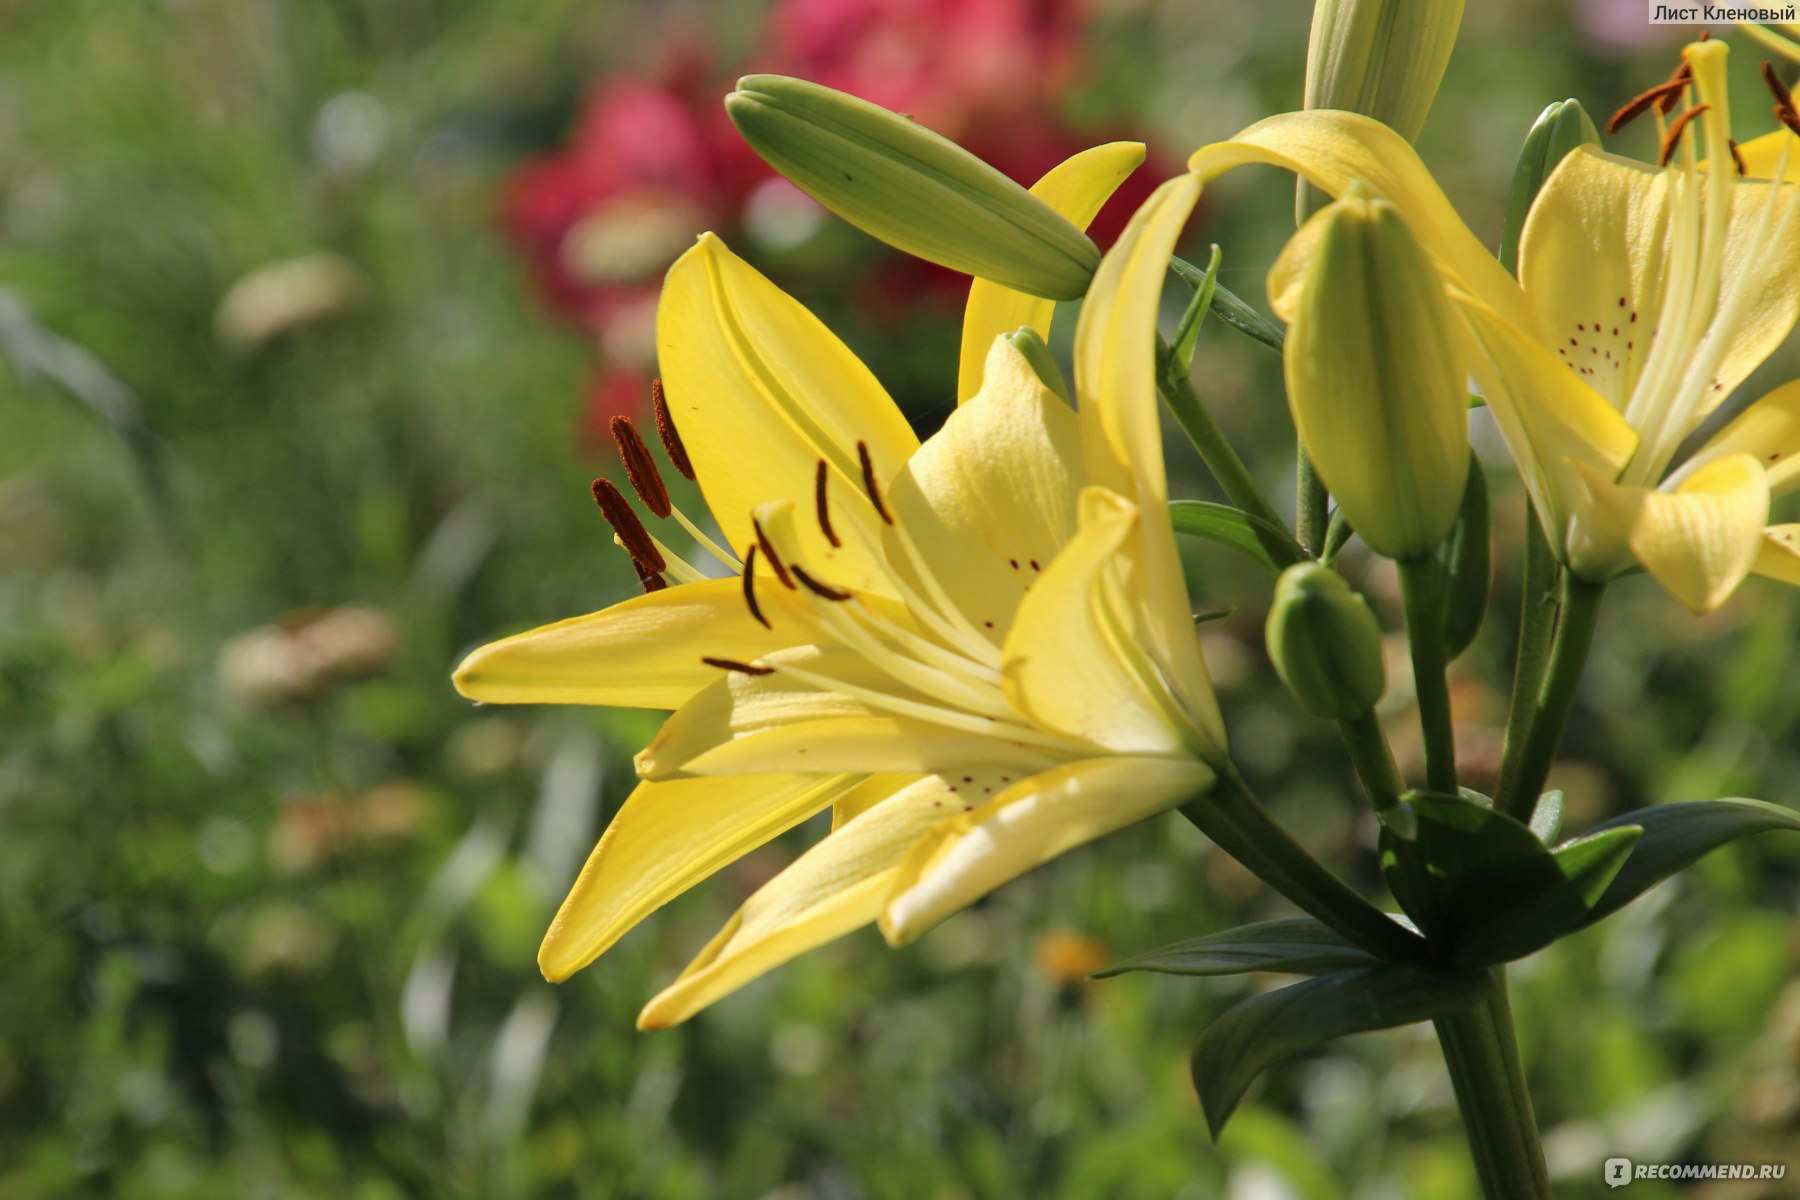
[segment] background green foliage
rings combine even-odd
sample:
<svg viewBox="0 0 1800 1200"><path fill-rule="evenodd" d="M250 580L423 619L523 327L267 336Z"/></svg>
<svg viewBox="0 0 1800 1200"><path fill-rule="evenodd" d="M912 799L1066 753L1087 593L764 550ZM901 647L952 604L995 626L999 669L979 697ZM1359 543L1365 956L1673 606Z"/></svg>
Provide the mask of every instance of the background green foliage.
<svg viewBox="0 0 1800 1200"><path fill-rule="evenodd" d="M635 1034L634 1011L813 830L768 848L676 903L567 986L543 985L532 952L566 882L630 782L629 756L655 726L651 714L474 710L449 690L448 668L477 641L628 595L629 572L584 498L588 477L612 465L577 433L587 346L541 313L493 224L498 184L523 154L555 143L587 78L629 61L671 18L607 0L4 0L0 9L0 818L0 1197L420 1196L1454 1198L1474 1188L1441 1063L1424 1028L1368 1036L1272 1072L1212 1148L1186 1078L1193 1032L1255 981L1079 978L1103 961L1284 909L1178 820L1154 821L1053 865L897 954L867 932L807 958L670 1033ZM1774 839L1727 850L1604 925L1513 968L1516 1008L1560 1196L1599 1196L1599 1160L1782 1161L1800 1175L1800 1015L1794 897L1800 846ZM1693 620L1641 579L1615 588L1562 770L1574 831L1632 804L1738 793L1793 804L1800 784L1795 598L1758 583L1711 620ZM1298 101L1306 6L1132 3L1105 13L1071 117L1127 113L1169 156ZM1543 103L1572 93L1600 113L1665 73L1670 46L1608 51L1577 33L1572 6L1477 4L1422 147L1476 228L1497 237L1515 146ZM1373 889L1372 830L1330 734L1278 691L1259 644L1266 585L1245 562L1209 548L1190 562L1201 607L1240 606L1206 633L1239 757L1297 835ZM260 704L221 655L239 634L314 606L364 605L395 631L392 649L299 700ZM246 350L218 336L220 298L246 271L323 249L354 265L359 293L334 316ZM1199 386L1272 486L1288 475L1291 446L1273 356L1212 324L1201 339ZM937 420L950 387L953 310L881 337L838 309L851 280L826 275L807 286L922 422ZM1287 228L1288 185L1270 175L1220 188L1196 228L1227 247L1225 280L1251 299ZM1489 683L1506 664L1520 505L1493 439L1502 599L1458 680L1458 708L1478 760L1504 705ZM747 39L755 9L687 7L728 45ZM1393 626L1391 582L1365 562L1366 585ZM1212 494L1180 451L1190 495ZM1387 706L1404 740L1407 697Z"/></svg>

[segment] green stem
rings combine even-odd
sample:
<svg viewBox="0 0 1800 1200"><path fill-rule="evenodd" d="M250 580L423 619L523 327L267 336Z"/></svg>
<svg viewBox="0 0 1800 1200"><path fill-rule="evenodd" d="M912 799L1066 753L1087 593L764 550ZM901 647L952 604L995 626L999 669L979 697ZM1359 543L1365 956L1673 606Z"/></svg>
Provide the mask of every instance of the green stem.
<svg viewBox="0 0 1800 1200"><path fill-rule="evenodd" d="M1295 842L1260 803L1231 763L1221 769L1217 786L1208 795L1184 805L1180 811L1213 842L1282 895L1356 945L1379 957L1401 961L1421 961L1428 952L1426 943L1351 889Z"/></svg>
<svg viewBox="0 0 1800 1200"><path fill-rule="evenodd" d="M1262 492L1239 456L1197 396L1187 370L1180 366L1165 344L1158 343L1158 386L1164 400L1226 494L1237 507L1284 530L1288 528L1287 523Z"/></svg>
<svg viewBox="0 0 1800 1200"><path fill-rule="evenodd" d="M1438 563L1430 555L1398 562L1426 759L1428 784L1432 791L1449 795L1457 794L1454 733L1446 675L1447 663L1443 635L1443 620Z"/></svg>
<svg viewBox="0 0 1800 1200"><path fill-rule="evenodd" d="M1486 997L1472 1007L1434 1021L1485 1197L1489 1200L1549 1200L1550 1192L1545 1161L1531 1101L1515 1039L1503 969L1492 968Z"/></svg>
<svg viewBox="0 0 1800 1200"><path fill-rule="evenodd" d="M1405 789L1387 740L1372 709L1340 721L1340 729L1358 775L1376 811L1384 812L1397 802Z"/></svg>
<svg viewBox="0 0 1800 1200"><path fill-rule="evenodd" d="M1560 614L1549 659L1538 695L1536 711L1520 754L1517 773L1495 801L1501 810L1522 818L1528 816L1542 791L1559 746L1591 645L1605 584L1586 581L1565 572Z"/></svg>
<svg viewBox="0 0 1800 1200"><path fill-rule="evenodd" d="M1550 657L1559 605L1558 566L1533 505L1528 502L1526 517L1526 555L1520 600L1520 618L1515 667L1496 796L1505 798L1514 794L1523 751L1536 712L1538 698Z"/></svg>
<svg viewBox="0 0 1800 1200"><path fill-rule="evenodd" d="M1297 540L1313 557L1319 557L1325 545L1328 519L1328 490L1319 476L1303 442L1297 441L1296 523Z"/></svg>

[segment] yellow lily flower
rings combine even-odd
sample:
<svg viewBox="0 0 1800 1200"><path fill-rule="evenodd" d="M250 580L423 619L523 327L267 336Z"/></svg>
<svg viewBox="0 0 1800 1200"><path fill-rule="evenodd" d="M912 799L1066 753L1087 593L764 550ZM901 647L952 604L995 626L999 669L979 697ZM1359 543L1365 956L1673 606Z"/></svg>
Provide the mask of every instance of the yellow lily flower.
<svg viewBox="0 0 1800 1200"><path fill-rule="evenodd" d="M657 315L672 459L688 462L729 549L719 550L735 577L705 579L624 514L615 525L655 590L606 610L509 638L475 651L456 672L457 688L474 700L642 705L675 710L636 761L642 781L607 829L546 935L538 961L555 981L587 965L644 916L703 877L829 806L833 830L755 894L639 1018L642 1029L672 1025L796 954L872 922L897 946L1005 882L1073 847L1198 795L1225 761L1225 736L1199 646L1168 520L1154 381L1154 325L1167 259L1200 189L1187 177L1163 187L1100 264L1076 334L1080 415L1054 394L1006 337L989 337L981 388L922 446L873 376L805 309L707 234L670 269ZM1088 161L1117 183L1117 152ZM646 479L647 500L677 516ZM665 572L690 581L662 588Z"/></svg>
<svg viewBox="0 0 1800 1200"><path fill-rule="evenodd" d="M1793 578L1793 538L1765 527L1771 497L1800 484L1790 460L1800 456L1799 392L1791 385L1772 393L1683 464L1674 462L1684 440L1785 339L1800 314L1800 187L1793 187L1796 140L1786 129L1761 178L1741 177L1731 149L1724 43L1706 40L1683 51L1690 77L1663 94L1669 103L1692 90L1694 106L1665 125L1660 104L1645 104L1663 128L1666 166L1652 166L1582 146L1566 157L1541 189L1523 228L1518 281L1508 274L1464 224L1407 141L1375 121L1345 113L1294 113L1272 118L1194 155L1189 167L1206 179L1250 161L1279 165L1337 196L1359 182L1393 202L1441 269L1466 326L1468 365L1508 443L1558 556L1583 578L1604 581L1638 562L1688 606L1703 613L1722 603L1749 572ZM1269 286L1279 310L1296 292L1291 276L1309 257L1305 244L1291 245Z"/></svg>

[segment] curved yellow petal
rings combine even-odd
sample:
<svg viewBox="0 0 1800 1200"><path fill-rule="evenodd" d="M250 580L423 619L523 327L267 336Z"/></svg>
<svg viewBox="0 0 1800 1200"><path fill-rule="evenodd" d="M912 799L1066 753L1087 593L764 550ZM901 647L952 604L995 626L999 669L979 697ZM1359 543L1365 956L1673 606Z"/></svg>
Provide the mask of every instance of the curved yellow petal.
<svg viewBox="0 0 1800 1200"><path fill-rule="evenodd" d="M1800 140L1791 132L1783 128L1742 143L1739 148L1744 160L1746 177L1757 179L1775 179L1780 171L1780 177L1790 182L1800 183Z"/></svg>
<svg viewBox="0 0 1800 1200"><path fill-rule="evenodd" d="M1081 439L1077 415L1040 380L1022 353L1003 337L995 337L989 348L984 382L978 395L955 411L891 483L889 499L901 527L969 623L999 645L1025 592L1074 531L1076 498L1082 483ZM909 558L889 530L890 562L905 564Z"/></svg>
<svg viewBox="0 0 1800 1200"><path fill-rule="evenodd" d="M900 868L892 896L880 918L881 930L892 945L909 943L941 920L1030 870L1078 846L1188 800L1209 788L1215 777L1210 768L1190 760L1114 757L1077 761L1022 781L989 803L948 822L922 839Z"/></svg>
<svg viewBox="0 0 1800 1200"><path fill-rule="evenodd" d="M1682 603L1697 613L1708 613L1724 602L1756 565L1764 546L1763 533L1769 506L1768 483L1755 458L1742 454L1717 460L1693 474L1674 492L1611 483L1602 477L1587 475L1595 502L1591 516L1602 539L1622 539L1636 559Z"/></svg>
<svg viewBox="0 0 1800 1200"><path fill-rule="evenodd" d="M751 617L744 601L739 577L680 585L633 598L596 613L567 619L493 642L472 652L455 671L454 684L463 696L484 703L584 704L673 709L718 679L718 670L701 662L703 655L756 656L796 643L795 625L766 629ZM763 604L777 615L789 605L777 588L763 587L758 590Z"/></svg>
<svg viewBox="0 0 1800 1200"><path fill-rule="evenodd" d="M1619 413L1552 352L1522 330L1476 300L1455 292L1469 337L1466 360L1521 472L1552 546L1564 555L1569 521L1587 506L1583 469L1608 480L1617 477L1636 449L1639 437Z"/></svg>
<svg viewBox="0 0 1800 1200"><path fill-rule="evenodd" d="M706 877L853 791L863 776L762 775L730 779L641 782L611 821L555 916L538 952L539 967L547 979L559 982L593 961L643 918Z"/></svg>
<svg viewBox="0 0 1800 1200"><path fill-rule="evenodd" d="M1047 568L1021 606L1004 649L1002 671L1008 701L1038 724L1119 753L1220 756L1224 741L1215 703L1199 714L1184 713L1169 692L1170 682L1149 656L1147 641L1131 593L1142 584L1131 553L1140 516L1135 506L1104 489L1091 488L1082 494L1082 529Z"/></svg>
<svg viewBox="0 0 1800 1200"><path fill-rule="evenodd" d="M1317 110L1283 114L1258 122L1230 140L1202 147L1189 160L1190 169L1208 181L1241 165L1261 163L1292 171L1334 197L1340 197L1358 181L1394 203L1407 219L1414 235L1460 286L1508 319L1533 329L1532 313L1518 284L1460 218L1411 145L1397 133L1371 118L1348 112Z"/></svg>
<svg viewBox="0 0 1800 1200"><path fill-rule="evenodd" d="M656 323L659 363L670 410L711 511L732 546L741 551L754 540L750 516L757 505L783 497L812 505L816 465L821 458L829 464L832 519L844 543L843 558L857 566L844 582L871 588L881 576L871 557L880 521L863 497L857 441L864 441L879 468L892 472L916 450L918 441L900 412L870 372L816 317L708 233L669 269L659 303ZM805 531L822 553L829 545L820 528Z"/></svg>
<svg viewBox="0 0 1800 1200"><path fill-rule="evenodd" d="M989 347L995 337L1028 325L1048 340L1056 303L977 276L971 286L964 314L957 395L960 404L980 390ZM1114 142L1083 150L1051 169L1028 190L1083 231L1118 187L1145 161L1145 145L1137 142Z"/></svg>
<svg viewBox="0 0 1800 1200"><path fill-rule="evenodd" d="M1682 469L1681 476L1685 477L1701 466L1733 454L1746 453L1754 456L1764 469L1772 496L1781 496L1800 486L1800 380L1794 380L1776 389L1752 404L1705 444Z"/></svg>
<svg viewBox="0 0 1800 1200"><path fill-rule="evenodd" d="M1800 524L1784 524L1770 527L1764 531L1764 539L1753 569L1754 573L1786 583L1800 586Z"/></svg>
<svg viewBox="0 0 1800 1200"><path fill-rule="evenodd" d="M1104 255L1082 309L1076 335L1075 366L1084 455L1089 481L1128 499L1144 512L1160 513L1168 497L1162 446L1155 357L1158 317L1168 261L1202 190L1198 178L1183 175L1161 185L1137 212L1115 246ZM1137 523L1131 600L1158 671L1205 740L1222 753L1224 733L1193 626L1192 612L1171 525L1161 518Z"/></svg>
<svg viewBox="0 0 1800 1200"><path fill-rule="evenodd" d="M639 1029L652 1030L676 1025L755 978L809 950L877 920L901 864L918 839L964 807L945 780L934 775L873 796L859 815L820 841L751 896L675 980L648 1003L637 1020Z"/></svg>
<svg viewBox="0 0 1800 1200"><path fill-rule="evenodd" d="M990 765L1019 775L1072 756L1072 750L1042 744L1047 740L1029 730L950 709L933 697L900 684L853 651L799 647L759 659L774 670L765 676L728 672L677 710L637 758L638 773L649 779L785 771L919 773ZM821 690L799 673L831 679L841 690ZM888 699L882 704L866 698L875 692Z"/></svg>

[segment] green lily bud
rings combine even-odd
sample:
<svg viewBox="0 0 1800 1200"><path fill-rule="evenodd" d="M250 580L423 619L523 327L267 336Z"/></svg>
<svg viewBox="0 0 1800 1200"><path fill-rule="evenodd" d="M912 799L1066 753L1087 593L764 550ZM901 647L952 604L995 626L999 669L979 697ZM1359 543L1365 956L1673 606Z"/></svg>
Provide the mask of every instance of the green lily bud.
<svg viewBox="0 0 1800 1200"><path fill-rule="evenodd" d="M1309 43L1304 99L1306 109L1338 109L1361 113L1383 122L1410 141L1417 137L1432 106L1453 49L1464 10L1464 0L1317 0Z"/></svg>
<svg viewBox="0 0 1800 1200"><path fill-rule="evenodd" d="M1042 383L1066 403L1071 403L1071 397L1066 380L1049 347L1040 334L1031 326L1022 326L1012 333L1004 335L1009 343L1021 353Z"/></svg>
<svg viewBox="0 0 1800 1200"><path fill-rule="evenodd" d="M1282 679L1310 713L1327 719L1344 720L1369 712L1382 694L1386 681L1380 626L1366 601L1332 570L1312 561L1289 566L1278 579L1265 630L1268 652Z"/></svg>
<svg viewBox="0 0 1800 1200"><path fill-rule="evenodd" d="M1412 559L1431 552L1449 532L1463 499L1469 466L1466 375L1460 360L1454 315L1443 279L1392 204L1354 190L1318 213L1297 233L1269 278L1272 298L1290 322L1283 359L1290 404L1303 443L1348 520L1371 548L1393 559Z"/></svg>
<svg viewBox="0 0 1800 1200"><path fill-rule="evenodd" d="M827 208L873 236L915 256L1034 295L1056 300L1083 296L1101 257L1096 246L1081 230L1019 184L949 140L900 115L853 96L806 81L778 75L744 76L725 102L728 115L751 147L780 173Z"/></svg>
<svg viewBox="0 0 1800 1200"><path fill-rule="evenodd" d="M1529 132L1517 160L1501 244L1500 258L1503 266L1516 273L1519 240L1528 211L1542 185L1567 154L1583 145L1599 145L1601 135L1578 100L1570 99L1551 104L1542 111Z"/></svg>

